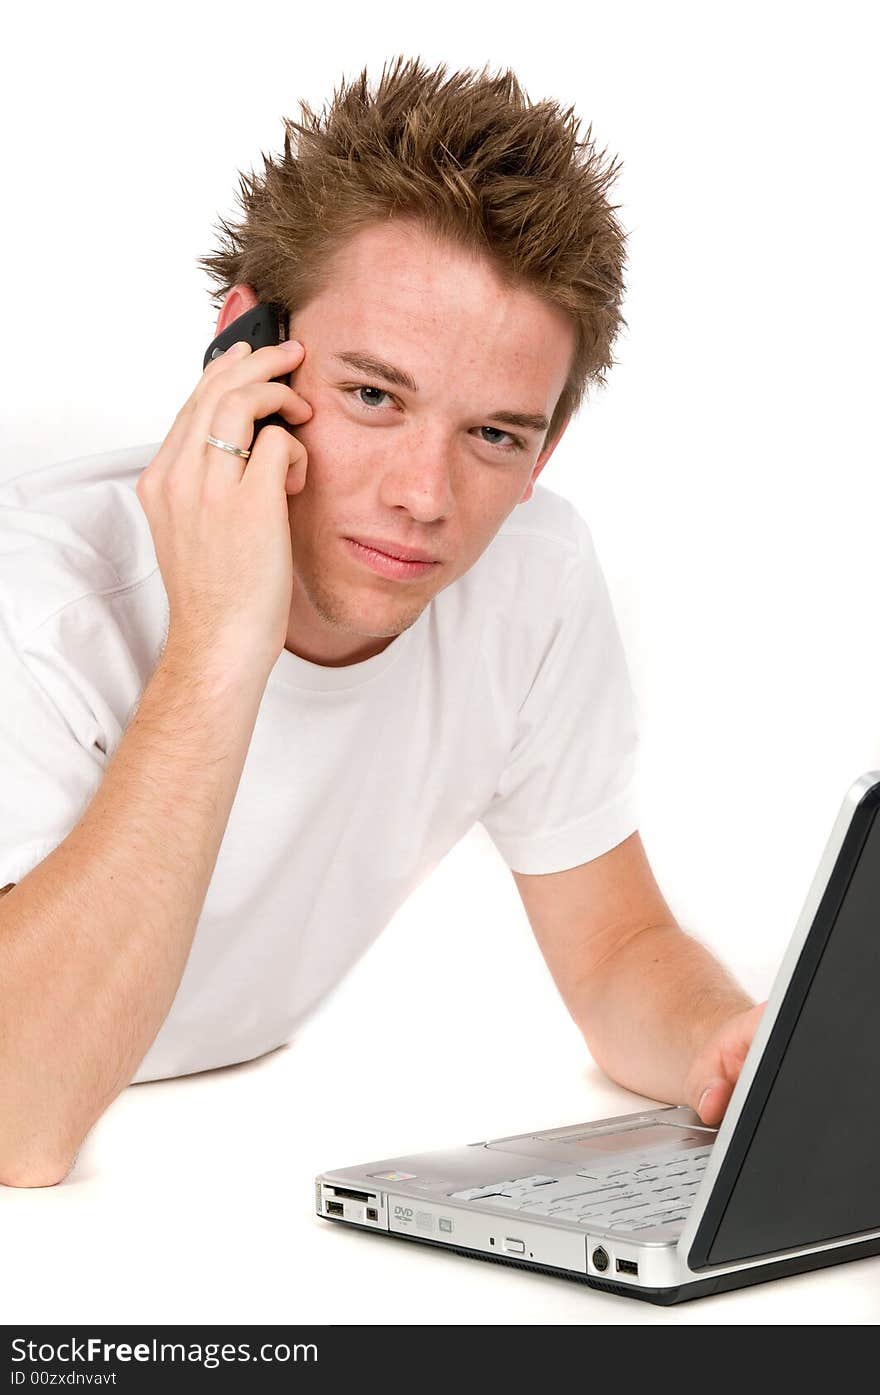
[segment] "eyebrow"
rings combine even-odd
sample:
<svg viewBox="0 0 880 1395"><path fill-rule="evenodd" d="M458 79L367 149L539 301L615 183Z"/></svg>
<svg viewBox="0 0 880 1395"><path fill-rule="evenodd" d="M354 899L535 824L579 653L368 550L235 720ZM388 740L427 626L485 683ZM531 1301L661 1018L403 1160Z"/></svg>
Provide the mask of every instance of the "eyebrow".
<svg viewBox="0 0 880 1395"><path fill-rule="evenodd" d="M340 351L333 354L335 359L360 372L380 379L414 393L418 393L419 388L412 376L405 371L371 356L357 351ZM487 417L508 425L537 432L546 432L550 426L546 416L540 413L534 413L502 410L488 413Z"/></svg>

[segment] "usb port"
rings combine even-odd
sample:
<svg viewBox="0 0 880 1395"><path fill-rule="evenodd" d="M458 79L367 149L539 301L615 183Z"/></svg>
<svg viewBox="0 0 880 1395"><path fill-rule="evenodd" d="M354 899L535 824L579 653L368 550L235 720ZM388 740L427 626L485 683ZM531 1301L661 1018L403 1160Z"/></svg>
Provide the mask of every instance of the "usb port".
<svg viewBox="0 0 880 1395"><path fill-rule="evenodd" d="M617 1259L616 1264L616 1272L637 1276L638 1274L638 1264L630 1260Z"/></svg>
<svg viewBox="0 0 880 1395"><path fill-rule="evenodd" d="M342 1216L344 1215L344 1208L342 1203L328 1200L326 1203L326 1212L331 1215Z"/></svg>

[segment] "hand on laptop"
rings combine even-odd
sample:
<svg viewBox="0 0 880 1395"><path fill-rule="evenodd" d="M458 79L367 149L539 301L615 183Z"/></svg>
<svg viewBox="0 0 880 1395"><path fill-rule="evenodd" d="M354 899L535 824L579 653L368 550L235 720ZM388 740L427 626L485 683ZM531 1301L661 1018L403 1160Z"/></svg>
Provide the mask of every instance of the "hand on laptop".
<svg viewBox="0 0 880 1395"><path fill-rule="evenodd" d="M703 1123L715 1127L721 1122L766 1003L760 1003L731 1017L714 1033L698 1056L686 1080L687 1103L698 1112Z"/></svg>

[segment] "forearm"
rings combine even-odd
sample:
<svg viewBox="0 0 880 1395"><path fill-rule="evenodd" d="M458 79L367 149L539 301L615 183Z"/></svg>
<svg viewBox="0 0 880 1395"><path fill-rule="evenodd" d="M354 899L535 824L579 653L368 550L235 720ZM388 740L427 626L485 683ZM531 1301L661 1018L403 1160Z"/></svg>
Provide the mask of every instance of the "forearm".
<svg viewBox="0 0 880 1395"><path fill-rule="evenodd" d="M243 767L266 675L245 678L191 661L188 649L167 648L89 806L66 839L0 901L0 1183L38 1187L61 1179L90 1127L134 1073L171 1007L186 961Z"/></svg>
<svg viewBox="0 0 880 1395"><path fill-rule="evenodd" d="M594 1059L610 1078L640 1095L675 1104L686 1103L685 1083L689 1069L710 1036L731 1016L753 1006L753 1002L710 952L674 924L642 930L601 963L581 985L569 1007Z"/></svg>

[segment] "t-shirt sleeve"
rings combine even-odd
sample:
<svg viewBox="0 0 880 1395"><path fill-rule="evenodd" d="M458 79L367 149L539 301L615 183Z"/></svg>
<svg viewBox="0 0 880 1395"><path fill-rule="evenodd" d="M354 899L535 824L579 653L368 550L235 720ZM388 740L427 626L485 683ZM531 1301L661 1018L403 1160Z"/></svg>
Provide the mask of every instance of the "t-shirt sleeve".
<svg viewBox="0 0 880 1395"><path fill-rule="evenodd" d="M79 741L73 729L28 664L28 655L21 652L11 637L0 610L0 888L19 881L63 841L86 808L102 778L101 766Z"/></svg>
<svg viewBox="0 0 880 1395"><path fill-rule="evenodd" d="M636 761L638 743L637 708L625 655L608 589L590 537L568 569L559 593L559 603L550 621L553 634L520 708L512 747L491 801L480 820L509 868L528 875L567 870L614 848L638 828Z"/></svg>

